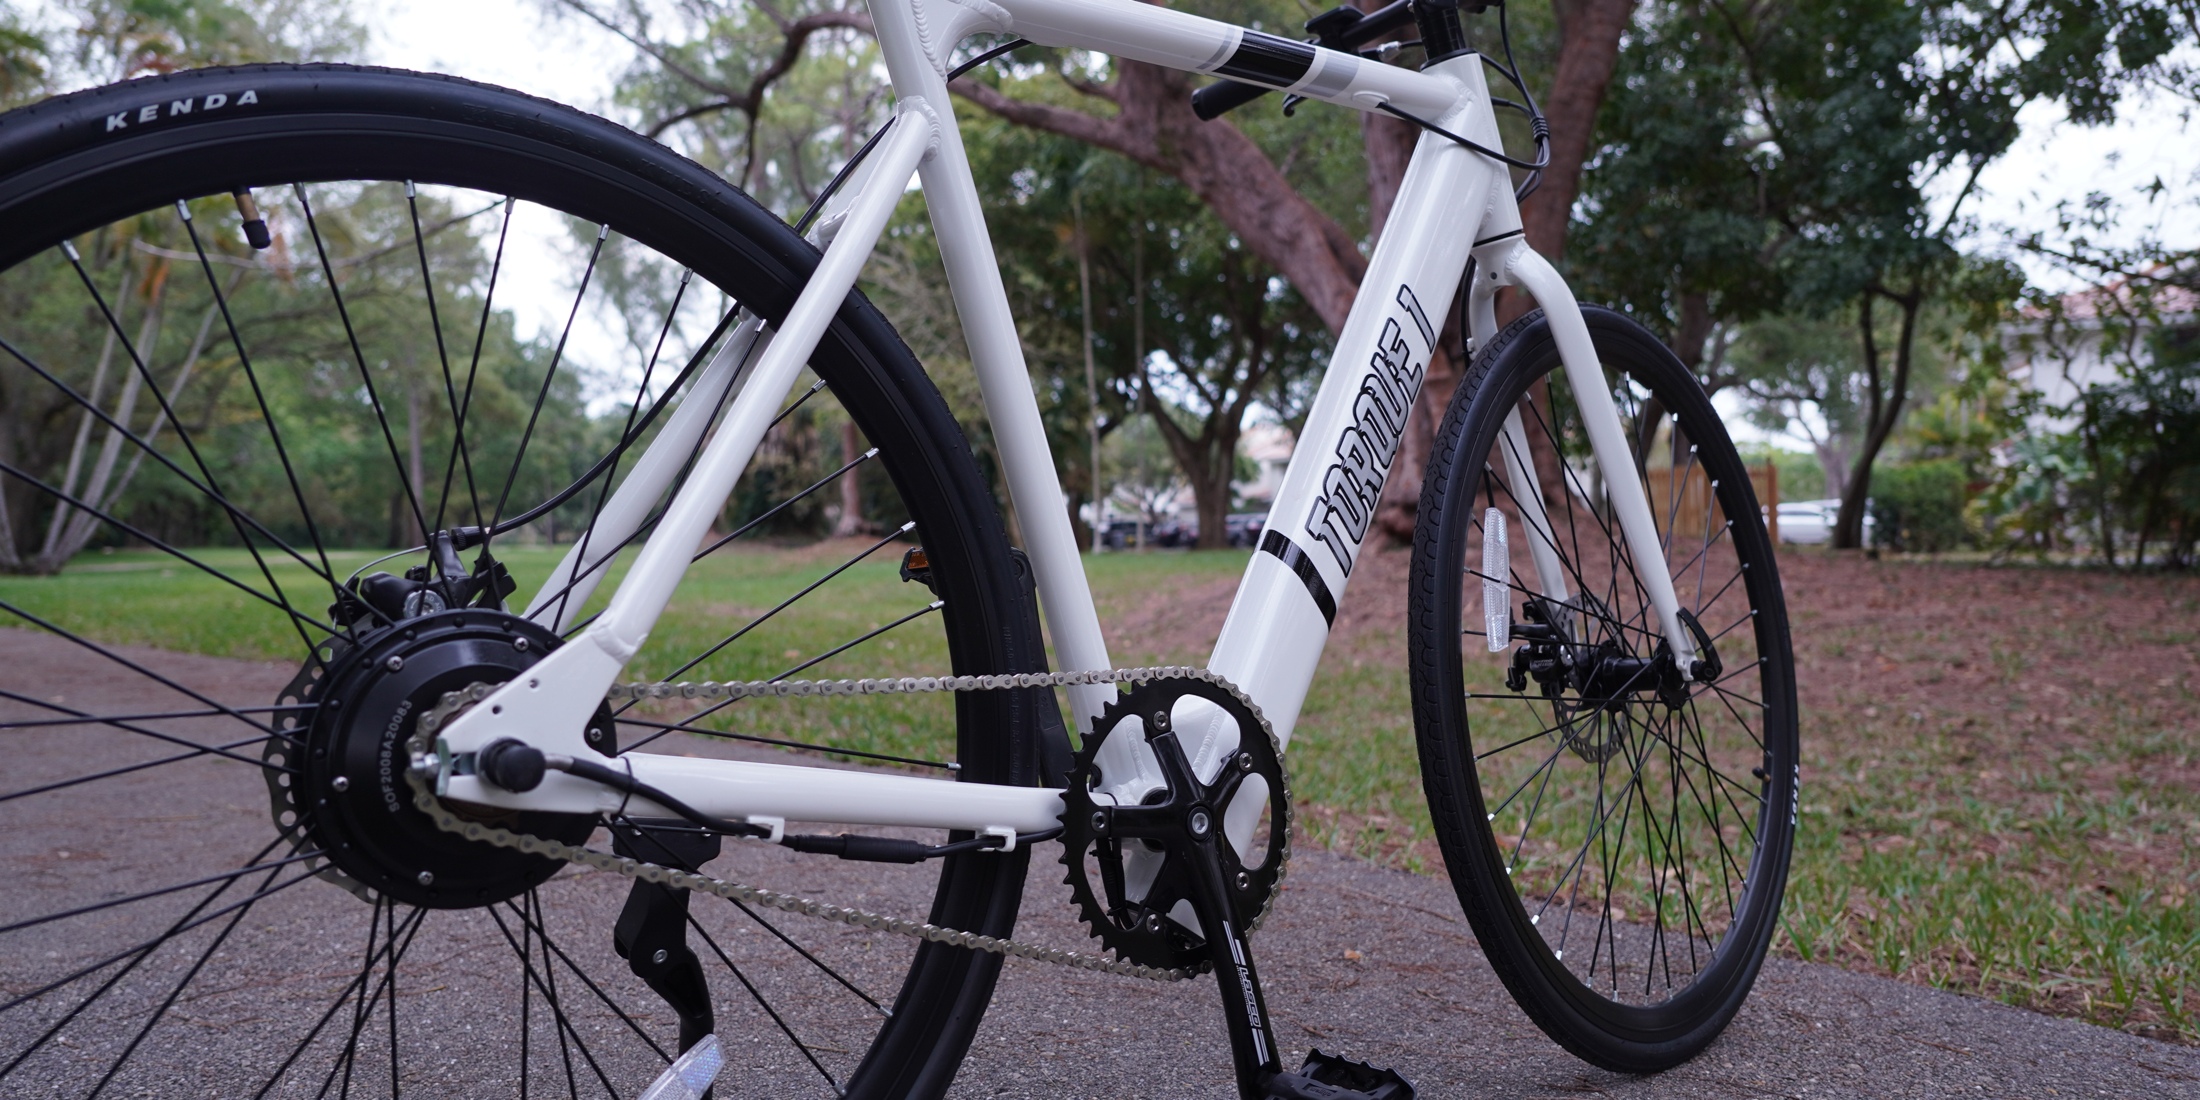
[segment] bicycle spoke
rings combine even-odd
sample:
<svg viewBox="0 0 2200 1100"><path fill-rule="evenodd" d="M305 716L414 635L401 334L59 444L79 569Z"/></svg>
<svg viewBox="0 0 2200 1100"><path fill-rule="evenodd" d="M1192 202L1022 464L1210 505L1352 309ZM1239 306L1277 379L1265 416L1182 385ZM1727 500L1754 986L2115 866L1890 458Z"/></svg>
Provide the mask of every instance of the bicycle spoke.
<svg viewBox="0 0 2200 1100"><path fill-rule="evenodd" d="M332 1065L315 1097L324 1096L341 1071L340 1097L348 1097L358 1042L370 1012L366 983L356 984L352 1024L341 1055ZM367 924L367 937L360 971L363 975L372 973L377 955L376 947L381 928L381 919L386 906L386 899L378 895L373 900Z"/></svg>
<svg viewBox="0 0 2200 1100"><path fill-rule="evenodd" d="M63 502L104 522L124 533L136 538L282 612L298 624L328 633L334 633L336 628L297 611L281 598L268 595L174 547L164 541L114 517L109 513L53 486L4 461L0 461L0 470Z"/></svg>
<svg viewBox="0 0 2200 1100"><path fill-rule="evenodd" d="M269 736L280 736L272 727L250 720L239 710L221 704L168 678L155 673L141 665L62 628L7 601L0 599L0 610L24 620L140 674L146 678L202 703L215 710ZM209 748L173 736L145 730L131 730L147 736L196 749ZM273 767L258 760L230 753L216 753L258 767Z"/></svg>
<svg viewBox="0 0 2200 1100"><path fill-rule="evenodd" d="M309 136L346 115L283 92L298 128L228 141L221 155L253 189L174 196L170 176L89 161L81 234L9 228L26 259L0 275L17 309L0 334L0 368L27 384L33 446L0 458L8 571L0 580L0 624L31 682L0 687L0 731L29 752L0 805L23 819L7 858L50 868L0 916L0 955L16 960L0 999L0 1091L19 1078L64 1095L109 1097L174 1078L226 1096L472 1094L518 1065L519 1095L625 1095L642 1064L674 1055L661 1004L611 956L605 878L415 828L405 789L373 786L403 770L408 724L452 686L522 672L590 615L686 484L769 340L768 313L801 296L808 252L780 226L731 218L724 233L696 231L680 164L608 130L547 161L484 156L459 184L434 165L456 130L488 134L483 151L560 116L498 111L417 117L456 85L364 71L348 89L389 103L376 127ZM988 676L1025 648L1013 577L981 568L1004 551L995 516L960 510L986 483L921 367L856 305L765 417L767 439L714 532L684 550L695 562L645 660L683 674L795 679L936 670ZM941 1012L969 997L974 976L877 953L869 938L811 934L739 902L688 936L740 974L721 1040L761 1043L770 1077L859 1095L949 1069L975 1018ZM674 731L900 772L993 774L1030 754L1023 725L979 735L996 700L823 699L723 714L706 704L622 714L642 747ZM951 876L940 860L890 873L936 912L995 912L1021 895L1012 875ZM926 593L898 585L890 565L922 532L941 583ZM571 836L597 819L521 814L521 830ZM127 834L130 861L94 864L93 844ZM507 577L549 636L504 608ZM450 1036L479 1033L478 1057L436 1053ZM317 168L333 149L381 178ZM194 124L170 132L184 151L213 132ZM815 862L773 866L796 891ZM528 289L548 278L553 301L539 318ZM434 535L468 543L455 568ZM830 893L872 880L829 874ZM174 841L147 863L146 835ZM34 558L22 542L57 528Z"/></svg>
<svg viewBox="0 0 2200 1100"><path fill-rule="evenodd" d="M65 397L85 410L145 454L152 457L225 513L233 522L248 527L305 568L333 584L331 577L257 520L246 514L230 499L192 476L141 436L116 420L93 401L66 384L4 337L0 337L0 349L51 385ZM246 537L247 546L255 545Z"/></svg>
<svg viewBox="0 0 2200 1100"><path fill-rule="evenodd" d="M277 1085L356 991L365 987L370 980L374 960L370 960L369 966L356 974L324 1011L317 1020L254 1094L254 1100L261 1100ZM408 948L427 911L417 908L403 927ZM375 959L399 949L391 941L385 941Z"/></svg>
<svg viewBox="0 0 2200 1100"><path fill-rule="evenodd" d="M390 1079L392 1100L398 1100L400 1084L397 979L398 969L403 957L402 951L391 954L385 969L382 987L389 994L387 1011ZM394 906L385 909L386 934L392 939L396 936Z"/></svg>
<svg viewBox="0 0 2200 1100"><path fill-rule="evenodd" d="M523 926L531 930L544 946L543 966L538 974L531 958L512 935L497 907L489 907L488 912L515 953L519 953L528 976L536 981L553 1013L555 1029L565 1056L570 1095L577 1096L567 1043L578 1049L584 1061L609 1095L615 1095L615 1091L594 1055L562 1009L555 987L550 942L526 910L506 902L504 907L510 910ZM651 1045L661 1056L664 1052L651 1041ZM635 1031L648 1041L648 1037L637 1027Z"/></svg>
<svg viewBox="0 0 2200 1100"><path fill-rule="evenodd" d="M878 455L877 448L873 447L807 487L696 553L690 561L698 561L754 530L781 514L788 508L841 478Z"/></svg>
<svg viewBox="0 0 2200 1100"><path fill-rule="evenodd" d="M691 271L684 271L673 300L668 308L628 412L622 438L631 437L635 432L635 421L648 394L649 384L693 275ZM612 484L616 477L619 453L615 450L610 467L605 470L588 519L582 529L575 560L587 562L590 541L610 496ZM564 621L572 587L569 583L558 595L558 607L552 621Z"/></svg>
<svg viewBox="0 0 2200 1100"><path fill-rule="evenodd" d="M811 951L795 941L771 921L737 898L726 899L749 918L851 993L858 997L882 1016L891 1017L891 1011L833 968L816 957Z"/></svg>
<svg viewBox="0 0 2200 1100"><path fill-rule="evenodd" d="M572 1044L579 1041L556 993L555 976L549 952L546 945L542 952L542 980L541 987L546 1003L553 1013L553 1032L559 1043L561 1058L568 1086L568 1097L577 1097L576 1074L572 1063L570 1037ZM543 912L539 890L530 890L524 898L523 913L531 914L536 922L541 922ZM533 939L533 924L528 924L526 934ZM530 961L526 969L532 976L533 968ZM523 955L523 961L532 957Z"/></svg>
<svg viewBox="0 0 2200 1100"><path fill-rule="evenodd" d="M459 410L456 390L420 219L416 185L409 180L405 182L406 203L428 316L446 396L453 419L454 436L453 449L467 469L471 485L471 464L465 441L463 422L458 418ZM423 531L442 529L448 500L448 490L438 495L434 523Z"/></svg>
<svg viewBox="0 0 2200 1100"><path fill-rule="evenodd" d="M600 226L566 321L531 408L509 471L493 512L490 527L498 527L517 481L520 470L564 355L567 344L609 232L608 223Z"/></svg>
<svg viewBox="0 0 2200 1100"><path fill-rule="evenodd" d="M234 350L274 447L288 486L321 566L321 576L332 580L334 574L320 530L314 519L288 449L285 445L231 310L228 295L223 292L186 206L179 203L185 227Z"/></svg>
<svg viewBox="0 0 2200 1100"><path fill-rule="evenodd" d="M340 320L370 406L389 454L392 472L396 474L417 530L424 536L429 530L417 488L405 474L406 465L400 455L397 443L342 292L307 192L303 183L294 183L292 187L306 220L332 301Z"/></svg>
<svg viewBox="0 0 2200 1100"><path fill-rule="evenodd" d="M621 1006L617 1004L587 972L566 953L549 934L547 928L539 922L531 922L534 934L544 945L545 951L564 964L603 1005L610 1010L639 1038L669 1064L671 1057ZM523 911L507 902L504 907L522 920L528 920Z"/></svg>
<svg viewBox="0 0 2200 1100"><path fill-rule="evenodd" d="M726 897L729 902L828 977L860 998L883 1015L892 1015L875 1000L834 969L737 898ZM701 873L701 866L680 858L647 830L621 814L614 820L630 829L636 842L649 844L655 851L644 857L652 862L678 867L691 873ZM686 922L700 933L705 932L690 913Z"/></svg>
<svg viewBox="0 0 2200 1100"><path fill-rule="evenodd" d="M469 450L464 443L463 430L469 417L482 354L494 308L495 294L501 272L515 201L509 195L501 200L503 213L484 294L482 307L462 393L453 401L453 420L457 437L447 460L439 499L448 500L453 490L453 482L460 465L464 467L472 526L483 526L483 518L478 488Z"/></svg>
<svg viewBox="0 0 2200 1100"><path fill-rule="evenodd" d="M795 1048L823 1078L837 1096L841 1091L838 1080L818 1059L810 1046L804 1043L740 968L690 916L690 923L748 993L751 998L766 1014Z"/></svg>
<svg viewBox="0 0 2200 1100"><path fill-rule="evenodd" d="M664 678L674 679L705 661L869 556L914 529L915 523L911 521L904 524L768 610L697 656L680 665ZM622 713L640 701L635 699L621 707L617 713Z"/></svg>
<svg viewBox="0 0 2200 1100"><path fill-rule="evenodd" d="M268 878L262 882L262 892L238 908L229 921L201 951L183 977L176 982L165 997L137 1030L123 1050L112 1063L88 1096L88 1100L102 1093L151 1032L166 1015L182 992L217 953L264 892L267 883L273 880L276 871L270 871Z"/></svg>
<svg viewBox="0 0 2200 1100"><path fill-rule="evenodd" d="M120 962L128 961L68 1011L6 1065L0 1067L0 1079L4 1079L90 1007L162 947L179 936L313 877L311 871L273 886L268 886L212 912L203 911L220 898L237 879L229 878L158 935L25 993L0 1007L0 1016ZM279 841L264 848L260 855L272 850Z"/></svg>
<svg viewBox="0 0 2200 1100"><path fill-rule="evenodd" d="M84 905L0 926L0 935L43 924L109 910L205 885L229 882L262 869L275 868L322 857L322 852L315 850L295 854L272 863L254 863L238 869L206 876L122 897Z"/></svg>

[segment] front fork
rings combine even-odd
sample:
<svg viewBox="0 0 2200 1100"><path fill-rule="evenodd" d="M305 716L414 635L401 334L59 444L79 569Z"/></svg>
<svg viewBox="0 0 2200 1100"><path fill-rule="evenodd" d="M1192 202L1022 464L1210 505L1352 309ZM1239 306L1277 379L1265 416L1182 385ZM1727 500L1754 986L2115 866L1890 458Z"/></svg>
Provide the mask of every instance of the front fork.
<svg viewBox="0 0 2200 1100"><path fill-rule="evenodd" d="M1657 628L1669 646L1678 668L1689 669L1697 657L1697 643L1685 622L1671 577L1665 567L1665 550L1604 372L1579 306L1562 277L1516 233L1474 249L1473 284L1469 291L1468 318L1476 353L1487 348L1497 332L1493 297L1502 286L1518 285L1545 311L1601 477L1602 486L1657 619ZM1506 477L1528 541L1539 591L1528 593L1560 606L1572 606L1564 566L1520 408L1509 411L1501 439Z"/></svg>

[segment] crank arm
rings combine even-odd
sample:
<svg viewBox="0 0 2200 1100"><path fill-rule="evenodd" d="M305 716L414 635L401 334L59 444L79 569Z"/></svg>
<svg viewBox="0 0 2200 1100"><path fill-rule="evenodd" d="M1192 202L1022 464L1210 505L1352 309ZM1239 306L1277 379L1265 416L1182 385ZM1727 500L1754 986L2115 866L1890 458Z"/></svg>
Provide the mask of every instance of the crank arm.
<svg viewBox="0 0 2200 1100"><path fill-rule="evenodd" d="M1168 809L1184 814L1181 828L1170 845L1169 859L1179 862L1217 980L1242 1100L1413 1100L1414 1089L1395 1073L1313 1052L1300 1072L1283 1072L1251 948L1221 861L1223 838L1219 813L1209 808L1224 803L1193 785L1194 799L1172 795ZM1165 772L1188 782L1191 773L1178 739L1163 733L1149 738Z"/></svg>

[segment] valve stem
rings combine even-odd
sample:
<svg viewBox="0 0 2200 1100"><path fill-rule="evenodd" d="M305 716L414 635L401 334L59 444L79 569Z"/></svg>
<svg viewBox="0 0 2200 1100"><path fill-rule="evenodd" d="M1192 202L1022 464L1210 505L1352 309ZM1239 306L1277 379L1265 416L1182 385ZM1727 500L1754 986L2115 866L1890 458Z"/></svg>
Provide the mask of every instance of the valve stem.
<svg viewBox="0 0 2200 1100"><path fill-rule="evenodd" d="M232 193L238 209L247 241L256 250L264 250L270 247L272 239L269 229L257 205L256 201L249 188L239 188Z"/></svg>

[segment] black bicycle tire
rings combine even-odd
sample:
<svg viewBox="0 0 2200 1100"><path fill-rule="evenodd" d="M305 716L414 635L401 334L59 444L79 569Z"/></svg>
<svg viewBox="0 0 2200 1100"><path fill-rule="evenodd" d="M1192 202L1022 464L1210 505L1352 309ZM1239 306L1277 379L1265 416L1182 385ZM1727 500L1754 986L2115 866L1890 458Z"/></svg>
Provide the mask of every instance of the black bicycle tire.
<svg viewBox="0 0 2200 1100"><path fill-rule="evenodd" d="M339 179L397 179L483 189L595 220L683 262L715 285L748 289L744 303L771 322L783 319L820 255L781 220L704 167L619 125L552 102L453 77L340 65L263 65L179 72L73 93L0 116L0 227L0 271L99 225L169 202L248 187ZM859 292L851 291L811 362L882 456L927 549L956 673L1037 671L1045 666L1034 609L990 490L943 398L891 326ZM1001 956L927 943L918 945L890 1017L844 1088L850 1097L931 1097L945 1093L968 1050L1000 972ZM956 698L961 781L1030 785L1039 782L1038 707L1053 705L1043 691L964 694ZM929 920L1002 938L1012 933L1029 857L1021 847L1012 855L959 855L945 861ZM226 98L221 109L203 109L216 93Z"/></svg>
<svg viewBox="0 0 2200 1100"><path fill-rule="evenodd" d="M1539 310L1516 320L1479 352L1454 395L1435 440L1419 507L1409 600L1409 645L1418 744L1433 825L1458 897L1493 969L1530 1019L1562 1047L1591 1064L1621 1072L1656 1072L1684 1063L1719 1035L1746 999L1773 938L1794 841L1799 756L1791 646L1772 547L1762 524L1733 524L1737 550L1749 561L1746 583L1765 661L1764 694L1782 716L1779 729L1765 731L1769 778L1758 847L1736 926L1721 943L1718 958L1678 996L1654 1006L1621 1005L1602 997L1563 967L1531 922L1513 886L1485 807L1465 712L1461 614L1464 574L1459 567L1484 462L1507 416L1533 383L1559 366L1555 338ZM1652 378L1652 388L1684 419L1727 516L1758 514L1745 468L1701 386L1665 345L1622 313L1585 307L1584 316L1603 361Z"/></svg>

